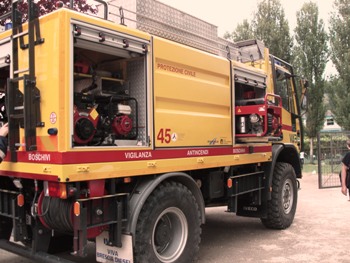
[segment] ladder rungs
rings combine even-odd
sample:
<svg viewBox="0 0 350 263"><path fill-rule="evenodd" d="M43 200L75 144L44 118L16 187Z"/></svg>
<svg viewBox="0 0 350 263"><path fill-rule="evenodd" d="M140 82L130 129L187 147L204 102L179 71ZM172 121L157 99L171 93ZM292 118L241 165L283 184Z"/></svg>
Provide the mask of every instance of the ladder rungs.
<svg viewBox="0 0 350 263"><path fill-rule="evenodd" d="M14 74L18 74L26 72L30 71L29 70L29 68L25 68L27 69L22 69L14 71Z"/></svg>
<svg viewBox="0 0 350 263"><path fill-rule="evenodd" d="M10 80L11 83L20 82L18 81L24 80L24 76L19 76L21 77L18 77L11 79Z"/></svg>
<svg viewBox="0 0 350 263"><path fill-rule="evenodd" d="M10 118L17 119L23 119L24 118L24 114L12 114L11 113Z"/></svg>
<svg viewBox="0 0 350 263"><path fill-rule="evenodd" d="M28 34L28 31L24 31L15 35L13 35L13 39L20 38L18 37L24 36Z"/></svg>
<svg viewBox="0 0 350 263"><path fill-rule="evenodd" d="M24 108L24 106L18 106L14 107L14 110L23 110Z"/></svg>

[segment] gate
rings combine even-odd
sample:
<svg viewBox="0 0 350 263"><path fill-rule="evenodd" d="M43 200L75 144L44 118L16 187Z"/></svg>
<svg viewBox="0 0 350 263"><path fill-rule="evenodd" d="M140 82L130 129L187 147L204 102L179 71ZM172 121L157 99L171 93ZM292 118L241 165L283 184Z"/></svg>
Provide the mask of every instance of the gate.
<svg viewBox="0 0 350 263"><path fill-rule="evenodd" d="M318 174L319 188L340 187L339 173L341 169L341 161L343 157L348 150L346 146L346 142L350 137L350 132L319 132L317 139L317 150L318 170Z"/></svg>

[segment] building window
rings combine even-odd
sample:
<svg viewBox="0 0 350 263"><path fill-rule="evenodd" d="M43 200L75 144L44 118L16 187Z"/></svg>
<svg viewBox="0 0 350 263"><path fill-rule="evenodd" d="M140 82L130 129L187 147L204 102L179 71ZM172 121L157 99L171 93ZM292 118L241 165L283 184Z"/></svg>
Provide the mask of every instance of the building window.
<svg viewBox="0 0 350 263"><path fill-rule="evenodd" d="M332 117L327 117L326 122L326 124L327 126L334 125L334 118Z"/></svg>

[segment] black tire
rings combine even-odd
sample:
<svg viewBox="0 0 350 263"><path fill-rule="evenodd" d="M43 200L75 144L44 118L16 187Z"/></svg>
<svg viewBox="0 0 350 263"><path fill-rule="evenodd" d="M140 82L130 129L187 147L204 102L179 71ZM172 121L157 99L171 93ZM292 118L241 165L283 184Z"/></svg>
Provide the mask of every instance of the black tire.
<svg viewBox="0 0 350 263"><path fill-rule="evenodd" d="M297 187L297 182L295 172L292 166L288 163L278 162L275 167L273 175L272 184L272 198L268 201L267 206L267 218L260 218L265 227L273 229L285 229L289 227L292 223L294 219L295 214L297 205L297 196L298 192Z"/></svg>
<svg viewBox="0 0 350 263"><path fill-rule="evenodd" d="M140 213L138 220L136 229L134 255L135 263L169 263L173 262L180 263L189 263L196 259L198 253L201 233L201 218L199 208L195 198L188 188L179 183L171 181L160 184L149 197L145 203Z"/></svg>

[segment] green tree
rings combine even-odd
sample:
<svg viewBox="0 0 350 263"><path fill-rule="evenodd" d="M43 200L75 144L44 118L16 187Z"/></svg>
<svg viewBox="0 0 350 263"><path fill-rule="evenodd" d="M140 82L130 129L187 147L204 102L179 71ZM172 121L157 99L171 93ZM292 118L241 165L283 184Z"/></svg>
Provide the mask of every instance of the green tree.
<svg viewBox="0 0 350 263"><path fill-rule="evenodd" d="M38 4L37 5L39 10L39 16L49 13L57 9L58 4L62 3L64 6L68 7L70 3L70 0L38 0L34 2ZM82 0L74 0L73 3L73 9L78 11L80 12L87 13L89 12L95 14L98 10L92 5L88 3L92 1ZM11 10L12 0L2 0L0 3L0 16L10 12ZM19 4L19 8L23 15L24 22L27 18L28 1L20 1ZM5 20L1 21L0 20L0 24L4 25L5 21Z"/></svg>
<svg viewBox="0 0 350 263"><path fill-rule="evenodd" d="M335 85L331 87L330 98L332 101L333 106L332 111L334 113L336 122L343 128L350 131L350 62L350 9L350 0L335 0L334 5L334 10L331 14L329 32L330 30L330 46L331 52L330 52L332 61L338 73L338 79Z"/></svg>
<svg viewBox="0 0 350 263"><path fill-rule="evenodd" d="M270 49L270 53L288 62L291 62L291 48L294 41L290 35L288 20L287 22L283 8L279 0L263 0L258 5L257 9L250 24L247 19L236 27L232 34L226 33L224 37L228 39L229 38L235 41L245 40L255 38L263 41L265 45Z"/></svg>
<svg viewBox="0 0 350 263"><path fill-rule="evenodd" d="M295 53L295 59L299 61L299 70L309 81L308 106L305 131L310 139L310 154L311 162L313 162L313 144L318 132L322 129L325 116L325 108L323 102L325 86L325 81L323 76L328 58L328 36L325 30L325 25L323 20L319 18L319 12L317 4L312 2L308 2L303 5L301 9L297 13L297 25L295 29L295 38L296 42Z"/></svg>
<svg viewBox="0 0 350 263"><path fill-rule="evenodd" d="M235 29L231 34L227 32L225 33L224 38L226 39L230 39L234 42L236 42L244 40L253 39L255 38L254 34L253 29L247 19L244 19L242 23L239 23Z"/></svg>
<svg viewBox="0 0 350 263"><path fill-rule="evenodd" d="M288 62L292 61L291 60L291 48L293 44L293 40L290 34L289 25L287 19L286 19L284 10L279 0L264 0L258 4L258 10L255 14L252 23L254 34L257 39L263 40L265 44L269 49L270 53Z"/></svg>

